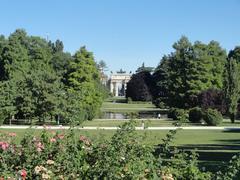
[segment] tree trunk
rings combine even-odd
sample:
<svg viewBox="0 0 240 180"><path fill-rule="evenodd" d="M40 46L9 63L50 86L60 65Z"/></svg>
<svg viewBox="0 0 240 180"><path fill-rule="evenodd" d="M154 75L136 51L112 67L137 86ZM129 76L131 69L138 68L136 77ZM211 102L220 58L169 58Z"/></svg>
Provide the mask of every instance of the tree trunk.
<svg viewBox="0 0 240 180"><path fill-rule="evenodd" d="M231 123L234 123L235 121L235 114L233 113L230 114Z"/></svg>

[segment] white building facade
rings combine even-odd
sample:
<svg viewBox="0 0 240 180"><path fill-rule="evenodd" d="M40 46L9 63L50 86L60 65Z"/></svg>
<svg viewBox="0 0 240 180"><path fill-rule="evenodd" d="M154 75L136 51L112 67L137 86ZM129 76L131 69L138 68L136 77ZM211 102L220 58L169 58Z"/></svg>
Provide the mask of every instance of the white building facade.
<svg viewBox="0 0 240 180"><path fill-rule="evenodd" d="M125 96L126 86L127 88L127 83L131 78L132 75L130 71L130 73L126 73L126 71L123 71L121 70L116 73L112 73L110 76L109 82L110 86L110 92L115 96Z"/></svg>

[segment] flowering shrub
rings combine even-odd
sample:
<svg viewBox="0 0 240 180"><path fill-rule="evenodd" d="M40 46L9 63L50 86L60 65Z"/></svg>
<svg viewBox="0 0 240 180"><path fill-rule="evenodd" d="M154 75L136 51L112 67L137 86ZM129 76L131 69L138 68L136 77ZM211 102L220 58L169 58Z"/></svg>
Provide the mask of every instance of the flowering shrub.
<svg viewBox="0 0 240 180"><path fill-rule="evenodd" d="M4 133L0 132L0 180L5 179L69 179L163 179L167 180L180 179L212 179L213 175L209 173L204 173L200 171L197 165L196 154L187 154L183 152L172 149L169 145L176 131L171 131L165 138L159 152L159 157L155 157L153 152L156 148L140 144L143 137L136 134L134 122L123 124L110 140L102 140L98 142L93 142L85 136L77 136L74 130L56 132L47 129L43 130L39 136L35 136L31 131L22 138L20 143L16 143L16 134L12 133Z"/></svg>

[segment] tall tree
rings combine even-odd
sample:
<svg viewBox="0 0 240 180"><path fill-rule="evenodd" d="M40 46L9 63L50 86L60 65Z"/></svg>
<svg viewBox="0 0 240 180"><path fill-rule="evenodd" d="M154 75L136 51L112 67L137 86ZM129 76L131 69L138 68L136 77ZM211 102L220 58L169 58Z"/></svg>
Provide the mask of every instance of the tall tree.
<svg viewBox="0 0 240 180"><path fill-rule="evenodd" d="M67 79L68 89L73 92L77 93L79 98L79 102L78 107L84 109L85 113L85 119L93 119L102 103L102 92L97 88L97 84L100 83L100 79L99 72L97 69L97 67L92 53L87 51L85 47L81 47L79 51L76 52L73 58L73 60L70 64L70 67L68 72Z"/></svg>
<svg viewBox="0 0 240 180"><path fill-rule="evenodd" d="M170 77L170 62L169 58L171 57L164 55L160 63L156 68L152 76L153 80L153 89L152 87L153 102L157 107L160 101L166 104L168 103L167 101L169 96L168 91L169 93L168 87L169 89Z"/></svg>
<svg viewBox="0 0 240 180"><path fill-rule="evenodd" d="M34 42L34 46L29 47L29 52L31 59L31 67L32 71L26 76L26 88L30 91L32 95L32 99L34 102L35 112L35 116L39 117L40 120L44 120L48 118L50 119L57 115L57 110L59 106L59 97L63 98L61 93L64 92L63 85L60 81L61 76L57 76L56 72L50 64L52 57L51 50L45 40L40 38L32 37L29 41Z"/></svg>
<svg viewBox="0 0 240 180"><path fill-rule="evenodd" d="M219 43L215 41L211 41L207 46L208 58L211 64L211 67L209 72L211 73L211 87L217 89L222 89L223 84L223 80L224 70L226 62L227 56L226 51L221 47Z"/></svg>
<svg viewBox="0 0 240 180"><path fill-rule="evenodd" d="M181 107L183 108L187 106L187 92L189 89L188 80L189 82L189 76L190 62L193 58L193 50L192 45L187 38L187 37L183 36L178 42L174 43L173 47L175 50L175 52L171 54L170 59L170 81L168 89L169 91L169 102L172 106Z"/></svg>
<svg viewBox="0 0 240 180"><path fill-rule="evenodd" d="M77 119L92 119L99 110L103 99L103 89L100 85L99 80L99 72L93 58L93 54L87 51L85 47L81 48L73 58L69 53L63 52L63 44L59 39L54 43L48 42L43 38L35 36L28 36L26 32L22 29L18 29L7 38L0 36L0 118L4 119L9 118L14 115L17 119L38 119L44 121L47 119L56 119L67 122L74 121Z"/></svg>
<svg viewBox="0 0 240 180"><path fill-rule="evenodd" d="M15 32L10 35L8 41L3 48L1 56L3 64L3 75L2 80L0 83L0 87L4 87L4 91L0 91L1 95L0 96L4 97L5 96L4 100L1 105L1 110L5 112L5 114L9 117L17 114L18 110L17 106L19 105L24 106L18 102L19 98L19 96L22 96L24 91L24 83L25 75L28 74L30 65L29 61L28 52L25 46L27 43L27 37L25 31L21 30L16 30ZM29 93L25 94L26 95Z"/></svg>
<svg viewBox="0 0 240 180"><path fill-rule="evenodd" d="M46 41L42 38L31 36L32 37L27 36L26 32L22 30L17 30L9 36L8 42L4 47L1 54L3 61L4 77L0 84L5 90L1 92L1 97L5 97L1 104L1 109L10 116L15 115L16 118L32 119L33 118L44 119L48 116L49 117L55 111L57 104L58 91L60 90L60 84L58 80L59 79L55 74L52 68L49 64L51 57L51 51ZM6 109L12 109L12 112L6 111Z"/></svg>
<svg viewBox="0 0 240 180"><path fill-rule="evenodd" d="M6 47L7 41L3 35L0 35L0 82L2 79L3 81L6 75L5 76L5 72L4 63L5 65L4 61L4 58L2 56L5 45Z"/></svg>
<svg viewBox="0 0 240 180"><path fill-rule="evenodd" d="M144 71L140 71L132 76L130 80L127 84L126 94L126 98L130 98L129 97L134 101L151 101L152 99L152 78L150 72Z"/></svg>
<svg viewBox="0 0 240 180"><path fill-rule="evenodd" d="M50 63L53 68L57 74L58 75L62 77L62 81L64 81L65 76L67 71L68 71L70 63L72 60L73 59L70 53L64 52L58 52L54 53L50 61Z"/></svg>
<svg viewBox="0 0 240 180"><path fill-rule="evenodd" d="M197 105L197 95L202 91L211 88L215 88L219 89L222 88L223 76L223 71L226 59L226 55L225 51L221 48L217 42L212 41L207 45L197 41L192 45L187 38L183 36L180 40L173 45L174 52L167 56L163 57L160 64L156 69L153 75L155 82L156 86L154 96L155 100L160 98L164 95L167 99L163 97L169 106L172 106L182 108L187 108L192 107Z"/></svg>
<svg viewBox="0 0 240 180"><path fill-rule="evenodd" d="M107 65L105 61L104 60L100 60L97 64L97 66L100 71L100 72L104 72L107 68Z"/></svg>
<svg viewBox="0 0 240 180"><path fill-rule="evenodd" d="M194 106L196 105L197 99L197 94L198 94L202 91L207 89L211 87L212 85L211 79L212 77L210 72L212 63L211 62L208 56L207 47L208 46L198 41L194 43L193 48L193 55L189 62L189 67L187 75L187 85L188 85L186 93L187 101L189 107Z"/></svg>
<svg viewBox="0 0 240 180"><path fill-rule="evenodd" d="M154 68L152 67L146 67L144 62L143 62L141 67L139 67L136 71L136 73L140 72L144 72L142 71L146 72L150 72L151 73L152 72Z"/></svg>
<svg viewBox="0 0 240 180"><path fill-rule="evenodd" d="M55 43L51 41L48 41L48 46L51 50L54 55L54 53L63 52L64 48L63 42L58 39L55 41Z"/></svg>
<svg viewBox="0 0 240 180"><path fill-rule="evenodd" d="M54 52L63 52L64 47L63 42L58 39L57 41L56 39L55 45Z"/></svg>
<svg viewBox="0 0 240 180"><path fill-rule="evenodd" d="M238 66L236 60L232 58L229 58L226 65L225 72L224 87L225 97L227 108L228 113L230 117L232 123L236 122L235 121L236 112L237 112L238 101L240 97L240 75Z"/></svg>
<svg viewBox="0 0 240 180"><path fill-rule="evenodd" d="M240 63L240 46L236 46L233 50L230 51L228 56L230 57L228 58L232 58L236 60L239 65Z"/></svg>

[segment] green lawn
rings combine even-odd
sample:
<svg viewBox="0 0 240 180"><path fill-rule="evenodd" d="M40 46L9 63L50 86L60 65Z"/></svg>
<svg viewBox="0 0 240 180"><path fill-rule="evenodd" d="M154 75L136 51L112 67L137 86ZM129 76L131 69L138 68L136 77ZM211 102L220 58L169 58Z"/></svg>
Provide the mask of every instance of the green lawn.
<svg viewBox="0 0 240 180"><path fill-rule="evenodd" d="M205 144L232 145L240 145L240 131L233 131L211 130L179 130L173 143L173 145L198 145ZM145 144L157 145L157 144L161 143L161 139L165 136L168 131L169 130L146 130L142 131L139 131L135 132L140 135L144 135L146 137L145 138L142 142ZM92 139L94 140L100 138L104 138L108 139L112 136L114 132L117 132L114 130L77 130L75 131L79 134L86 135ZM38 130L32 129L33 130L26 129L28 130L16 129L1 129L0 127L0 133L3 132L16 132L18 136L18 137L22 137L25 132L30 131L37 134L42 130Z"/></svg>
<svg viewBox="0 0 240 180"><path fill-rule="evenodd" d="M134 104L122 103L116 103L108 102L104 102L102 106L103 109L108 108L148 108L146 109L152 108L150 109L154 108L156 109L154 105L149 103Z"/></svg>
<svg viewBox="0 0 240 180"><path fill-rule="evenodd" d="M106 127L115 127L120 125L124 123L124 122L128 122L130 120L107 120L97 119L99 120L87 121L83 122L82 126L89 126ZM145 119L143 120L138 119L137 121L136 119L136 126L142 126L142 122L146 123L145 124L145 125L150 126L156 127L159 126L174 126L171 124L175 121L169 120L149 120Z"/></svg>
<svg viewBox="0 0 240 180"><path fill-rule="evenodd" d="M117 98L110 98L105 101L102 106L101 110L106 112L131 112L148 111L153 111L160 110L154 106L151 102L137 102L130 104L126 103L126 99L124 98L119 97Z"/></svg>
<svg viewBox="0 0 240 180"><path fill-rule="evenodd" d="M110 120L99 119L95 120L82 122L84 123L80 126L88 126L105 127L115 127L119 126L125 122L131 121L129 120ZM146 127L165 127L174 126L173 123L177 121L175 121L167 119L156 120L140 119L135 119L136 122L136 126L142 126L143 121ZM199 125L201 124L185 123L187 124L183 124L183 126L194 126Z"/></svg>
<svg viewBox="0 0 240 180"><path fill-rule="evenodd" d="M120 125L130 120L113 120L99 119L95 119L97 120L88 121L84 121L82 125L83 126L88 126L105 127L115 127ZM142 122L144 122L147 127L159 127L174 126L173 123L175 122L177 122L170 119L151 120L146 119L136 119L136 126L142 126ZM232 124L230 121L230 120L225 119L223 123L220 125L218 126L229 126L240 127L240 123L238 120L236 123ZM201 124L191 123L185 123L181 126L202 126Z"/></svg>
<svg viewBox="0 0 240 180"><path fill-rule="evenodd" d="M160 110L153 105L148 103L135 104L121 103L104 102L102 106L101 110L107 112L131 112L148 111L153 111Z"/></svg>

